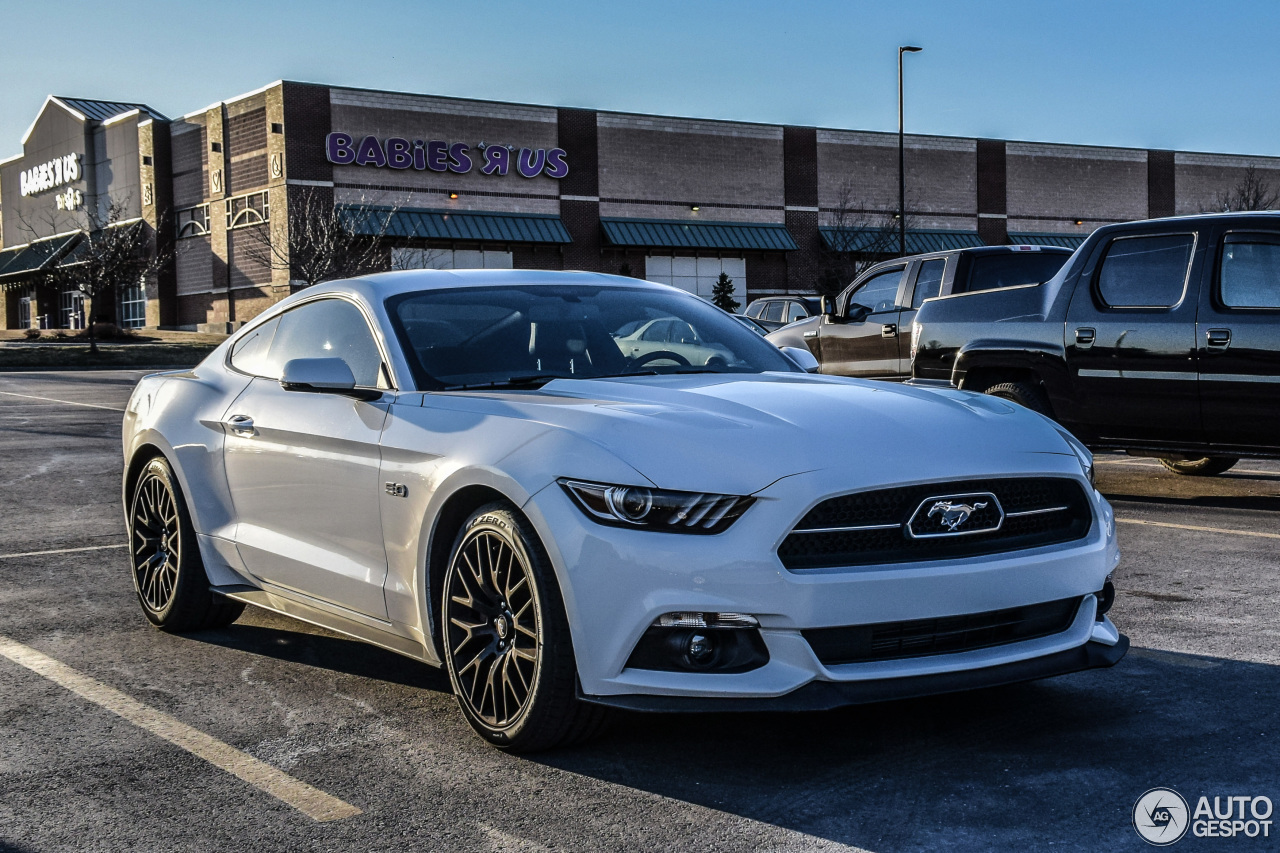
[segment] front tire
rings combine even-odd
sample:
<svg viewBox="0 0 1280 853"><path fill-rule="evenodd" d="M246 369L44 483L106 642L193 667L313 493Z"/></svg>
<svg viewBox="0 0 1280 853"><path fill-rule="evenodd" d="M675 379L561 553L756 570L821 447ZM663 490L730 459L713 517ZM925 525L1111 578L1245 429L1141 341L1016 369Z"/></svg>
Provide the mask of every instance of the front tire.
<svg viewBox="0 0 1280 853"><path fill-rule="evenodd" d="M1182 475L1191 476L1214 476L1224 473L1238 463L1239 458L1229 457L1208 456L1195 459L1182 460L1167 458L1159 458L1160 464L1169 471Z"/></svg>
<svg viewBox="0 0 1280 853"><path fill-rule="evenodd" d="M995 384L985 389L984 393L1014 402L1047 417L1052 417L1052 410L1048 396L1041 386L1027 382L1011 382Z"/></svg>
<svg viewBox="0 0 1280 853"><path fill-rule="evenodd" d="M570 744L596 734L604 721L604 709L581 702L576 695L577 675L568 622L554 573L535 531L513 505L497 501L480 508L470 516L455 540L443 585L441 622L446 664L454 693L467 721L480 736L501 749L514 752L530 752Z"/></svg>
<svg viewBox="0 0 1280 853"><path fill-rule="evenodd" d="M244 605L211 592L183 494L170 466L162 456L147 462L134 488L128 518L130 558L134 587L145 616L155 626L165 631L176 633L223 627L235 621L243 611Z"/></svg>

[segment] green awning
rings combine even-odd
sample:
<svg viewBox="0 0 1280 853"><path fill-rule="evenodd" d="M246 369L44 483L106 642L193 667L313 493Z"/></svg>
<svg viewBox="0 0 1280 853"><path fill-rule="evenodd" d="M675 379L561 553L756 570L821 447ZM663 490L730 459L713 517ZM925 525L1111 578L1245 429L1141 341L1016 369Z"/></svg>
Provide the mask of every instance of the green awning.
<svg viewBox="0 0 1280 853"><path fill-rule="evenodd" d="M430 210L353 207L342 207L341 212L357 233L399 238L412 238L449 241L561 244L572 242L570 235L558 216L553 215L439 211Z"/></svg>
<svg viewBox="0 0 1280 853"><path fill-rule="evenodd" d="M0 251L0 284L19 283L46 269L66 254L80 239L80 231L39 240Z"/></svg>
<svg viewBox="0 0 1280 853"><path fill-rule="evenodd" d="M1089 235L1036 233L1016 233L1008 235L1011 244L1054 246L1077 249Z"/></svg>
<svg viewBox="0 0 1280 853"><path fill-rule="evenodd" d="M610 218L602 218L601 223L607 243L611 245L653 248L786 251L797 250L797 245L783 224L736 223Z"/></svg>
<svg viewBox="0 0 1280 853"><path fill-rule="evenodd" d="M828 250L842 252L870 252L874 254L898 254L899 244L897 233L876 229L844 229L823 226L819 228L821 239ZM925 230L913 229L906 232L906 254L916 254L984 246L976 231L938 230Z"/></svg>

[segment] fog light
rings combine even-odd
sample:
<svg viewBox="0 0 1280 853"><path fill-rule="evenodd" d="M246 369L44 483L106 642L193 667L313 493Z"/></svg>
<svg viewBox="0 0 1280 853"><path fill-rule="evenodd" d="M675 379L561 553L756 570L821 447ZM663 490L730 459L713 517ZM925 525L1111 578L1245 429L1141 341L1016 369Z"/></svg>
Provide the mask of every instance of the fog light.
<svg viewBox="0 0 1280 853"><path fill-rule="evenodd" d="M710 636L698 633L692 633L688 638L685 652L691 664L700 667L708 665L714 659L716 650L715 643Z"/></svg>
<svg viewBox="0 0 1280 853"><path fill-rule="evenodd" d="M1115 589L1112 582L1108 579L1104 584L1103 589L1094 594L1097 600L1096 621L1101 622L1106 614L1111 608L1114 602L1115 596Z"/></svg>

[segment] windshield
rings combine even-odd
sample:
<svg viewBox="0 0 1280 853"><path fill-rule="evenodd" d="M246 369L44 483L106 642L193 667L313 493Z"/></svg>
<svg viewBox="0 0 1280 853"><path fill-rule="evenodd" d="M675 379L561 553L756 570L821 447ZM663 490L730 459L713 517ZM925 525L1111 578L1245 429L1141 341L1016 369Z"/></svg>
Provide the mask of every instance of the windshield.
<svg viewBox="0 0 1280 853"><path fill-rule="evenodd" d="M628 375L704 372L731 373L794 372L798 369L774 347L723 311L694 296L660 288L565 285L532 285L431 290L398 295L387 300L387 312L421 388L451 388L534 384L557 377L588 378Z"/></svg>

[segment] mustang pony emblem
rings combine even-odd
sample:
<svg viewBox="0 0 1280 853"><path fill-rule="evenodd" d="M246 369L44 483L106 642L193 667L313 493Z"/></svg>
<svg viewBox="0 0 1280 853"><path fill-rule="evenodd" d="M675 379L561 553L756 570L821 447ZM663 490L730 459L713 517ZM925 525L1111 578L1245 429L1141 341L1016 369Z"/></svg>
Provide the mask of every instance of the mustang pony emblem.
<svg viewBox="0 0 1280 853"><path fill-rule="evenodd" d="M955 503L944 500L935 502L928 512L927 517L931 518L941 513L941 525L950 531L954 531L967 521L972 513L988 506L988 502L976 502L972 504Z"/></svg>

